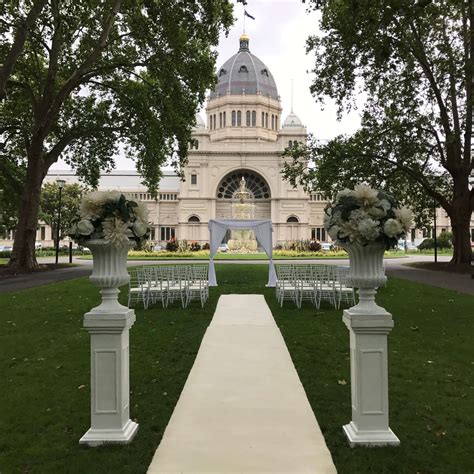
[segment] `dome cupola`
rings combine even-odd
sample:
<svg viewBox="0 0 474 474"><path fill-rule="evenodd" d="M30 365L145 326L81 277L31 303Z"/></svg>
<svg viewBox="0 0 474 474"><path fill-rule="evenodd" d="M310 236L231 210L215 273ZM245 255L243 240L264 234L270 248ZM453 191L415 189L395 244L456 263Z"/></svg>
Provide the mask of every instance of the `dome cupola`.
<svg viewBox="0 0 474 474"><path fill-rule="evenodd" d="M301 121L297 115L292 111L291 111L284 121L283 126L283 128L302 128L303 126L302 122Z"/></svg>
<svg viewBox="0 0 474 474"><path fill-rule="evenodd" d="M244 32L239 39L239 51L226 61L218 71L218 82L214 89L210 95L210 100L227 95L244 95L260 94L265 97L269 97L275 100L279 100L279 97L275 81L268 67L257 57L250 52L249 47L249 38Z"/></svg>

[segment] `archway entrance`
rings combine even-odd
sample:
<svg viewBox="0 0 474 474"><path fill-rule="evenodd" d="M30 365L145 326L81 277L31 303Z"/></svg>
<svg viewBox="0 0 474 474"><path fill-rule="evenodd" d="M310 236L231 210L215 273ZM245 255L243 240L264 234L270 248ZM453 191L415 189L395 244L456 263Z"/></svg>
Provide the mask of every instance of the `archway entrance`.
<svg viewBox="0 0 474 474"><path fill-rule="evenodd" d="M271 219L271 193L270 188L266 180L257 172L245 169L231 171L221 179L216 190L216 219L232 219L232 205L235 193L239 190L241 178L245 178L246 187L250 195L251 200L255 206L255 211L254 218L260 220L267 219Z"/></svg>

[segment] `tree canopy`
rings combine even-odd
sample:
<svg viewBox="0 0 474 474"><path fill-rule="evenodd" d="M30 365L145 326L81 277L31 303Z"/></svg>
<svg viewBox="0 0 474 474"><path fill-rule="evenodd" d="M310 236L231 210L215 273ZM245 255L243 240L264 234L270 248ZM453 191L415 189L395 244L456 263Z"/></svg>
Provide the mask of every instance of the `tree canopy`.
<svg viewBox="0 0 474 474"><path fill-rule="evenodd" d="M307 42L307 51L315 54L314 79L311 88L314 97L322 103L328 97L336 101L340 115L354 107L356 97L363 93L367 98L362 111L361 128L352 136L340 136L326 143L311 138L307 146L299 146L288 151L283 173L288 178L319 189L330 196L337 190L360 181L365 181L394 193L400 201L411 205L418 214L418 223L426 221L426 211L433 201L442 206L451 219L455 243L454 262L467 264L471 258L469 224L474 205L474 192L468 184L473 165L471 153L472 115L472 54L474 50L474 17L472 2L465 0L329 0L310 2L310 8L321 10L320 35L311 36Z"/></svg>
<svg viewBox="0 0 474 474"><path fill-rule="evenodd" d="M162 0L82 0L71 2L67 0L29 1L10 0L0 5L0 64L6 65L17 44L15 38L24 38L5 84L5 95L0 105L0 129L1 153L13 167L26 169L14 250L10 265L34 266L34 232L37 224L39 195L42 181L48 170L61 156L88 185L97 185L100 172L114 167L114 158L120 150L134 160L145 183L153 193L156 189L161 175L161 167L168 159L178 170L185 162L196 110L204 100L206 91L215 81L214 69L216 57L214 47L218 42L220 32L232 24L232 6L228 0L211 1L173 2ZM26 21L33 4L41 7L34 21Z"/></svg>

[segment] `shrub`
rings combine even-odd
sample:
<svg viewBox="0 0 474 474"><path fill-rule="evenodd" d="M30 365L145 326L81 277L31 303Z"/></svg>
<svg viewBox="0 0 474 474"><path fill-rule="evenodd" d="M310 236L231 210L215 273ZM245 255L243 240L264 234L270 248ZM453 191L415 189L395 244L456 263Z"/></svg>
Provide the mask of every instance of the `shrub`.
<svg viewBox="0 0 474 474"><path fill-rule="evenodd" d="M201 244L200 246L199 242L193 241L192 243L191 241L190 250L193 252L200 251L201 249Z"/></svg>
<svg viewBox="0 0 474 474"><path fill-rule="evenodd" d="M207 242L203 244L202 249L203 250L209 250L210 248L209 242L208 244Z"/></svg>
<svg viewBox="0 0 474 474"><path fill-rule="evenodd" d="M308 246L310 251L319 251L321 250L321 246L320 242L316 241L310 241Z"/></svg>
<svg viewBox="0 0 474 474"><path fill-rule="evenodd" d="M434 239L430 238L426 238L419 244L417 248L420 250L425 250L434 249Z"/></svg>
<svg viewBox="0 0 474 474"><path fill-rule="evenodd" d="M437 247L441 249L448 249L452 248L452 232L444 231L442 231L440 235L437 238Z"/></svg>
<svg viewBox="0 0 474 474"><path fill-rule="evenodd" d="M176 238L172 237L166 244L166 250L170 252L176 252L178 249L178 244Z"/></svg>

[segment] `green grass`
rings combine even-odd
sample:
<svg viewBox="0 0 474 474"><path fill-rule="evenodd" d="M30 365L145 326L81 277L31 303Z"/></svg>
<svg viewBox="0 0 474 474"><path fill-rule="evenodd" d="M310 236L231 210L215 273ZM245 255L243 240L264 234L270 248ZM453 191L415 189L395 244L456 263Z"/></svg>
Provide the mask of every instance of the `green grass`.
<svg viewBox="0 0 474 474"><path fill-rule="evenodd" d="M9 259L7 258L0 258L0 265L6 265L8 263Z"/></svg>
<svg viewBox="0 0 474 474"><path fill-rule="evenodd" d="M144 473L159 442L195 358L201 339L214 311L218 296L224 293L264 293L281 330L340 473L457 473L474 471L474 461L471 455L474 420L474 376L472 297L441 289L398 280L390 280L386 288L381 289L378 301L394 314L395 327L389 338L391 427L403 442L399 448L349 449L340 427L350 420L350 389L348 332L341 320L341 312L326 306L318 311L308 304L299 310L289 304L282 309L276 303L273 290L264 287L268 268L264 265L216 266L219 287L211 288L210 299L203 311L197 302L185 310L176 305L165 310L156 307L147 311L137 309L137 321L130 332L131 354L131 416L141 424L137 436L131 445L88 448L78 446L78 440L89 427L89 334L81 329L83 313L99 302L98 292L85 278L10 294L0 294L0 345L2 349L0 403L0 473ZM339 385L338 380L346 380L348 385Z"/></svg>

